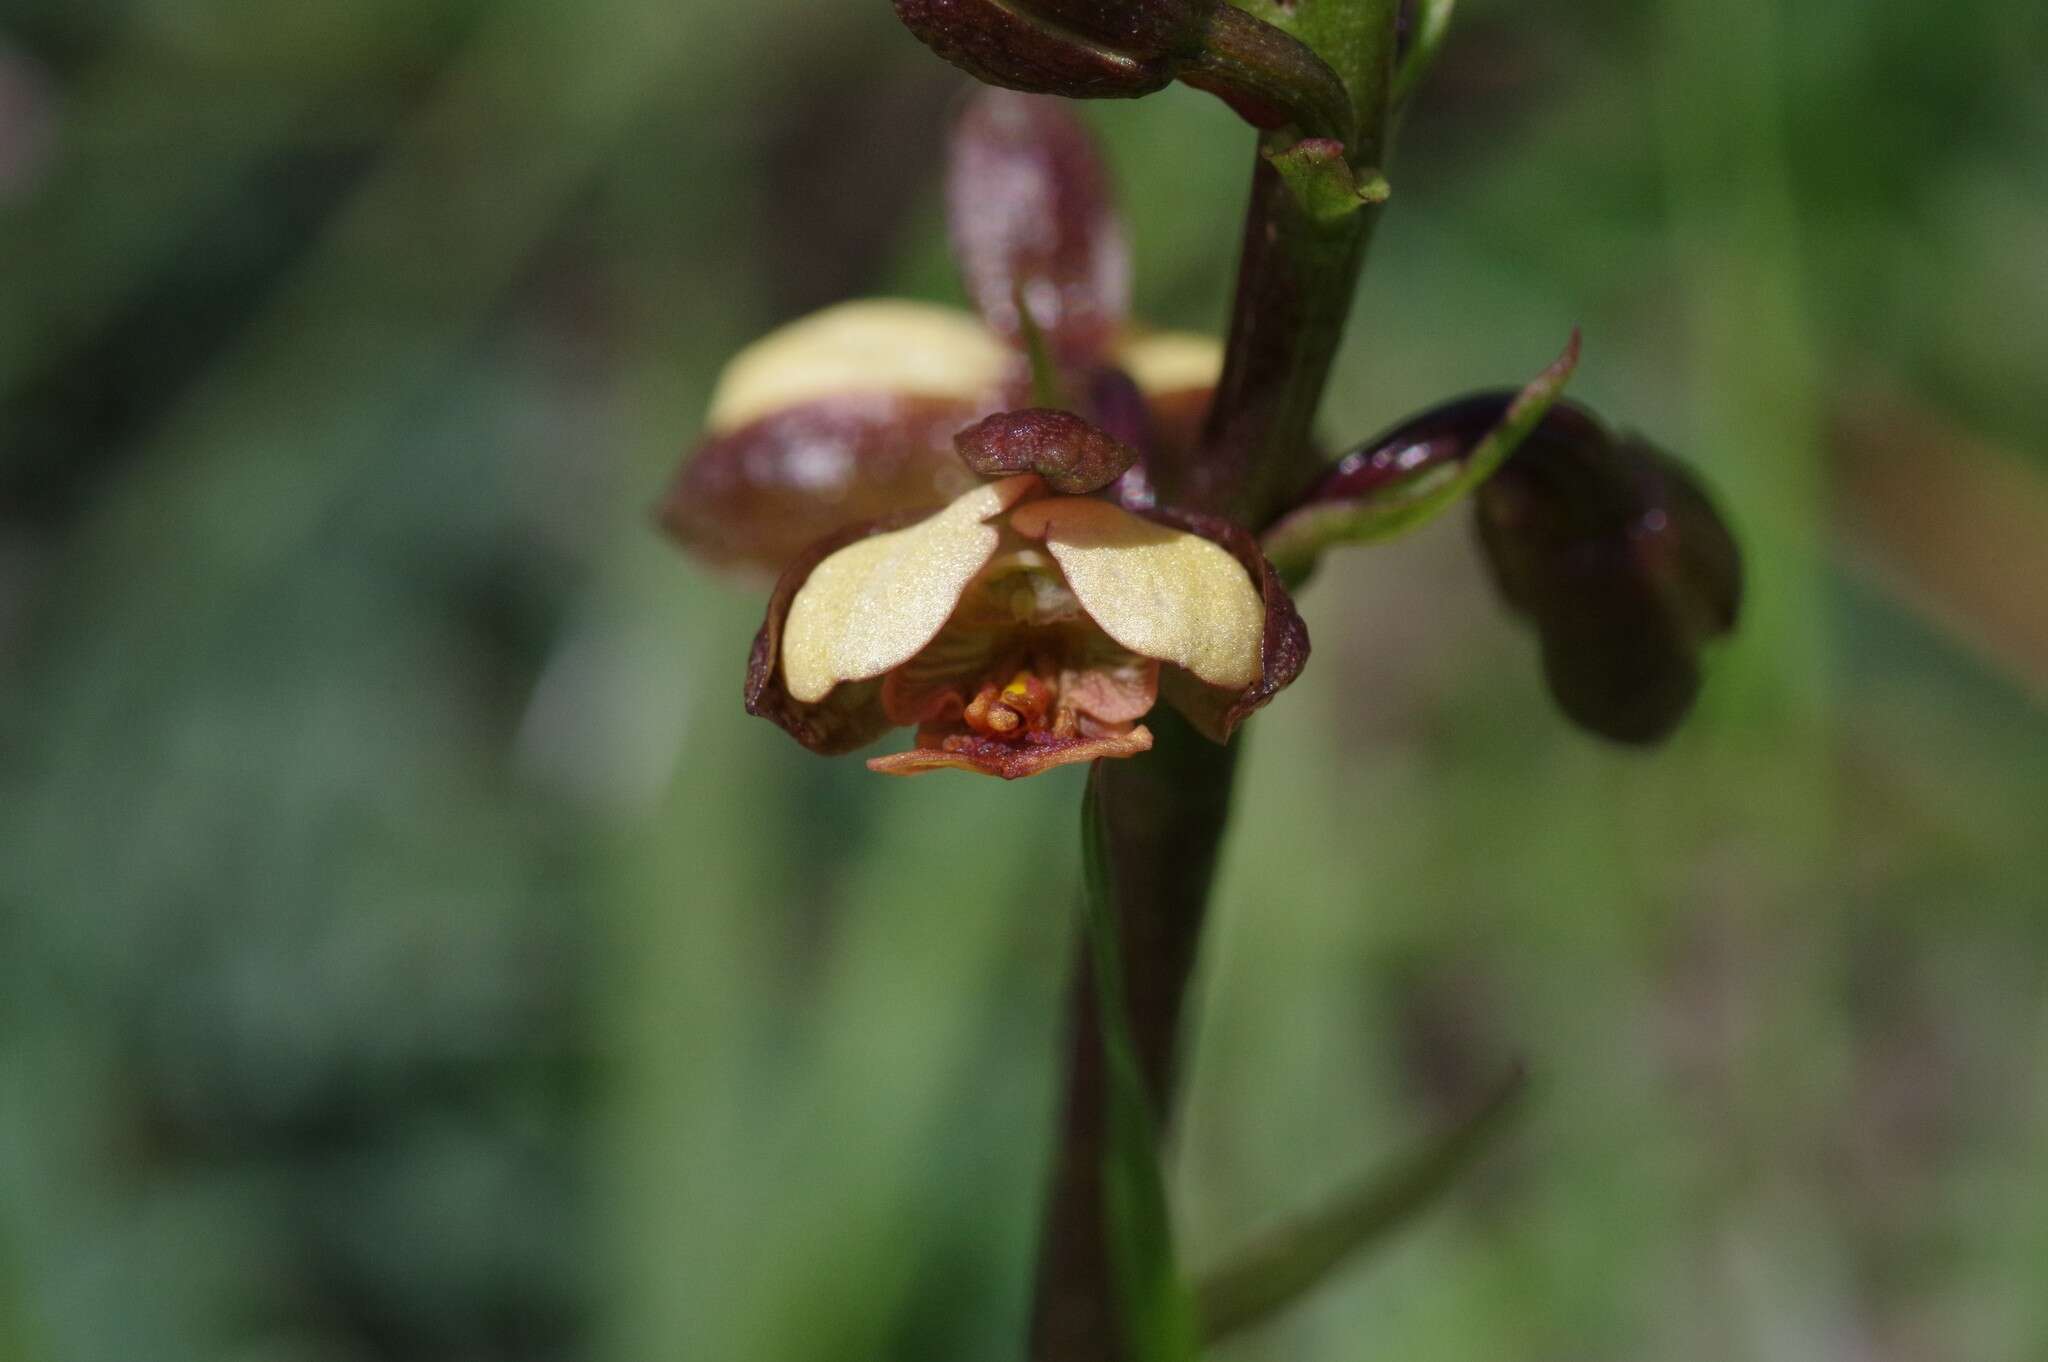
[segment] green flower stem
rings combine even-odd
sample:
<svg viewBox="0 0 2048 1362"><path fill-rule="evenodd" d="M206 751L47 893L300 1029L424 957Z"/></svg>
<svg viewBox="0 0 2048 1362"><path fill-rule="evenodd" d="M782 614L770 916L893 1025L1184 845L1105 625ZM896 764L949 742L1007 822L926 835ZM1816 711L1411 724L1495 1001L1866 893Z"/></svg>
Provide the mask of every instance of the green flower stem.
<svg viewBox="0 0 2048 1362"><path fill-rule="evenodd" d="M1202 451L1184 463L1153 468L1162 498L1262 528L1317 469L1309 434L1350 307L1379 205L1362 200L1356 213L1319 221L1265 156L1287 146L1270 134L1257 156L1225 363ZM1171 1110L1177 1032L1230 805L1237 749L1210 744L1169 713L1154 711L1155 750L1140 760L1103 763L1094 786L1098 840L1091 841L1091 873L1101 875L1116 915L1130 1041L1154 1111L1164 1120ZM1110 1131L1102 1032L1085 960L1075 983L1062 1136L1054 1164L1032 1327L1032 1356L1042 1362L1130 1362L1113 1261L1128 1250L1108 1248L1103 1158ZM1378 167L1389 128L1398 0L1301 0L1290 10L1252 2L1244 7L1302 38L1346 81L1355 111L1345 154L1355 170Z"/></svg>
<svg viewBox="0 0 2048 1362"><path fill-rule="evenodd" d="M1285 134L1268 134L1256 159L1224 365L1200 454L1179 467L1160 468L1154 476L1163 498L1262 527L1317 468L1310 431L1348 318L1383 193L1360 197L1355 211L1331 218L1300 198L1271 160L1291 150ZM1375 175L1385 156L1392 122L1398 0L1303 0L1289 12L1257 3L1247 8L1303 40L1343 77L1351 93L1354 123L1343 138L1345 158L1363 183Z"/></svg>
<svg viewBox="0 0 2048 1362"><path fill-rule="evenodd" d="M1091 775L1088 857L1091 882L1099 884L1090 912L1115 924L1128 1042L1152 1112L1165 1116L1171 1100L1179 1019L1228 812L1237 749L1208 742L1170 711L1157 711L1147 719L1155 734L1155 749L1141 759L1099 763ZM1117 1350L1126 1332L1106 1229L1104 1154L1112 1135L1104 1040L1091 961L1084 953L1073 984L1065 1108L1041 1250L1030 1356L1043 1362L1116 1362L1131 1355Z"/></svg>
<svg viewBox="0 0 2048 1362"><path fill-rule="evenodd" d="M1187 1362L1197 1353L1197 1328L1192 1297L1177 1268L1150 1089L1138 1057L1131 1026L1120 922L1105 844L1111 833L1100 814L1105 763L1096 763L1083 807L1083 842L1089 882L1085 916L1103 1072L1106 1138L1100 1160L1104 1221L1099 1228L1117 1290L1124 1353L1135 1362Z"/></svg>
<svg viewBox="0 0 2048 1362"><path fill-rule="evenodd" d="M1319 219L1263 155L1256 162L1224 369L1208 419L1201 456L1180 468L1160 470L1155 479L1162 498L1229 517L1261 529L1288 496L1308 484L1320 464L1311 442L1311 428L1348 315L1379 206L1362 200L1356 210L1333 221Z"/></svg>
<svg viewBox="0 0 2048 1362"><path fill-rule="evenodd" d="M1211 17L1202 51L1179 75L1185 83L1214 92L1251 114L1272 115L1258 118L1259 127L1289 120L1310 137L1342 137L1356 119L1344 81L1308 46L1279 27L1261 21L1235 6L1224 4Z"/></svg>

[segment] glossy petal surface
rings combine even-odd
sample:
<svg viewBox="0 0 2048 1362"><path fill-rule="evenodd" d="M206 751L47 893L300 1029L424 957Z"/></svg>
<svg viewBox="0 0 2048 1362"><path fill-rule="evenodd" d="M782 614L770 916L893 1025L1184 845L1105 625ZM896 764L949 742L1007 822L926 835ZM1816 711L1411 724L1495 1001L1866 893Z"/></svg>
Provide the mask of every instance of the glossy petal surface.
<svg viewBox="0 0 2048 1362"><path fill-rule="evenodd" d="M972 404L987 401L1002 388L1015 363L1014 356L972 315L931 304L893 300L863 300L832 307L784 326L740 352L723 371L712 398L706 430L713 435L730 431L777 411L822 398L868 393L943 399Z"/></svg>
<svg viewBox="0 0 2048 1362"><path fill-rule="evenodd" d="M1147 521L1105 501L1074 497L1058 497L1030 502L1011 515L1011 526L1027 539L1043 539L1083 607L1111 638L1134 652L1179 666L1211 685L1243 689L1258 680L1266 610L1248 572L1231 553L1199 535Z"/></svg>
<svg viewBox="0 0 2048 1362"><path fill-rule="evenodd" d="M801 704L817 704L840 682L875 678L913 657L938 635L968 586L994 556L1000 539L998 528L985 522L1012 506L1038 482L1028 474L979 487L959 497L940 513L905 529L874 536L843 547L819 563L792 600L782 632L782 681L790 697Z"/></svg>

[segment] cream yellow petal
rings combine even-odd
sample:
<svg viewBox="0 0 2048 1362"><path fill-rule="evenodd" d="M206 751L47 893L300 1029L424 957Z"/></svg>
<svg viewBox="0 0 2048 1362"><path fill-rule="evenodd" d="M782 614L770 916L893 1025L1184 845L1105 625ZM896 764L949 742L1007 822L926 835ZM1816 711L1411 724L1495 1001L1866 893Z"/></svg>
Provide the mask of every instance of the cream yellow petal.
<svg viewBox="0 0 2048 1362"><path fill-rule="evenodd" d="M1105 501L1075 496L1030 501L1011 515L1011 526L1027 539L1043 539L1086 613L1116 642L1141 655L1176 664L1213 685L1243 689L1260 676L1265 614L1263 602L1247 570L1226 550L1203 537L1146 521Z"/></svg>
<svg viewBox="0 0 2048 1362"><path fill-rule="evenodd" d="M1222 369L1223 349L1217 338L1189 331L1131 332L1118 343L1113 357L1143 392L1154 396L1182 391L1215 387Z"/></svg>
<svg viewBox="0 0 2048 1362"><path fill-rule="evenodd" d="M974 401L994 395L1013 360L1010 352L977 318L956 309L911 301L863 300L834 306L784 326L739 352L727 365L713 391L706 432L716 435L801 402L851 393L883 392Z"/></svg>
<svg viewBox="0 0 2048 1362"><path fill-rule="evenodd" d="M929 518L907 528L861 540L828 556L816 567L794 597L783 628L781 659L785 689L794 700L808 704L822 700L839 682L877 677L912 658L938 635L970 583L994 555L1001 535L988 520L1012 506L1039 483L1035 475L1025 474L974 488Z"/></svg>

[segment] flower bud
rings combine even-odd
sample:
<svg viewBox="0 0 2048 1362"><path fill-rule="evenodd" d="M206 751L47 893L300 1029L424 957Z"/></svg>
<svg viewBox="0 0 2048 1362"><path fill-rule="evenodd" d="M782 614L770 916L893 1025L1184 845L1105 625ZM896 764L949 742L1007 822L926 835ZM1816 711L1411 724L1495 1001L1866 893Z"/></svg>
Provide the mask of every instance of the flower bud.
<svg viewBox="0 0 2048 1362"><path fill-rule="evenodd" d="M1138 97L1160 90L1174 79L1180 66L1199 52L1208 19L1218 0L894 0L899 19L937 54L987 84L1077 98Z"/></svg>
<svg viewBox="0 0 2048 1362"><path fill-rule="evenodd" d="M1667 737L1688 711L1702 683L1698 656L1704 644L1733 630L1740 609L1742 574L1738 547L1699 484L1680 463L1635 436L1613 437L1582 411L1565 406L1544 422L1477 495L1476 527L1495 581L1510 606L1530 619L1539 631L1546 679L1562 710L1579 725L1616 741L1643 745Z"/></svg>
<svg viewBox="0 0 2048 1362"><path fill-rule="evenodd" d="M1508 439L1506 460L1473 490L1477 531L1494 580L1509 606L1536 625L1549 689L1569 719L1616 742L1649 743L1666 737L1688 710L1702 683L1698 656L1706 643L1733 630L1739 610L1742 572L1737 545L1690 471L1636 436L1616 436L1585 407L1553 398L1576 355L1576 344L1523 392L1483 392L1438 405L1395 426L1339 460L1264 537L1265 551L1284 569L1305 572L1330 544L1383 538L1423 520L1486 470Z"/></svg>

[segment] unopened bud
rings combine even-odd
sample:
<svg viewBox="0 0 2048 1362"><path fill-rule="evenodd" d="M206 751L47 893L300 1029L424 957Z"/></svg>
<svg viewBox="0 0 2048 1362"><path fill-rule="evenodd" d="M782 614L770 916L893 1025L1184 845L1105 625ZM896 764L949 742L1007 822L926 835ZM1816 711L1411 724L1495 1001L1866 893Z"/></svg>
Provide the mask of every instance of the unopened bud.
<svg viewBox="0 0 2048 1362"><path fill-rule="evenodd" d="M1727 528L1693 475L1677 461L1636 437L1612 437L1597 423L1566 407L1535 430L1516 454L1478 493L1476 525L1495 579L1510 605L1533 621L1540 635L1546 679L1561 708L1579 725L1617 741L1648 744L1667 736L1688 711L1701 685L1699 654L1703 644L1734 629L1743 586L1739 552Z"/></svg>
<svg viewBox="0 0 2048 1362"><path fill-rule="evenodd" d="M1120 4L1109 0L1024 0L1020 3L1000 3L996 0L894 0L898 17L919 39L945 59L986 83L1027 91L1081 98L1136 97L1152 93L1172 82L1181 66L1199 52L1208 15L1219 0L1143 0Z"/></svg>

